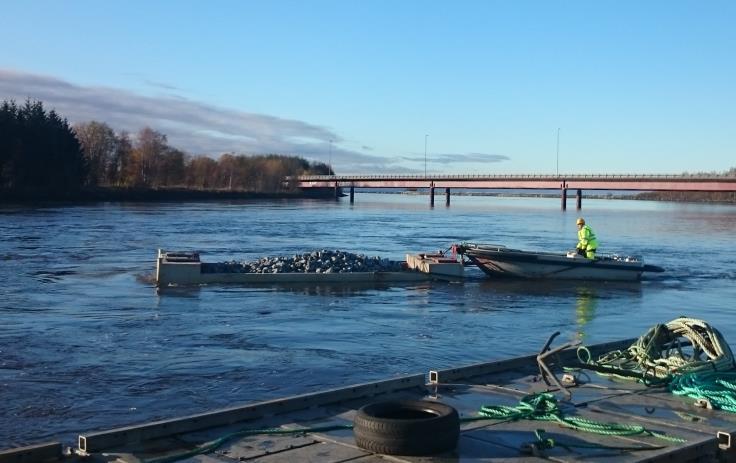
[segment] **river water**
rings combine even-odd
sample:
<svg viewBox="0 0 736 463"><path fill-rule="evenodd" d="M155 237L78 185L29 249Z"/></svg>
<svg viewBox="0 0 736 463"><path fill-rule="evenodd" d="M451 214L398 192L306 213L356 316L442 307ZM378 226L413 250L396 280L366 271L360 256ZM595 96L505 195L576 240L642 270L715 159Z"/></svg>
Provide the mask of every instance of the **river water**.
<svg viewBox="0 0 736 463"><path fill-rule="evenodd" d="M583 200L583 215L599 236L600 251L644 256L645 261L667 269L639 283L611 283L491 281L472 268L465 283L415 283L384 287L255 287L217 286L157 292L151 281L157 248L200 251L204 261L244 260L324 249L341 250L402 260L405 253L443 249L462 241L502 244L523 249L565 251L576 244L575 210L560 211L559 199L456 196L448 209L440 196L437 207L429 209L427 196L359 193L353 206L348 201L300 200L287 201L8 206L0 206L0 448L51 440L73 444L78 433L207 411L243 403L536 352L552 332L560 330L564 339L581 338L588 344L640 335L653 325L686 315L707 320L733 342L736 338L734 315L736 296L736 206L613 200Z"/></svg>

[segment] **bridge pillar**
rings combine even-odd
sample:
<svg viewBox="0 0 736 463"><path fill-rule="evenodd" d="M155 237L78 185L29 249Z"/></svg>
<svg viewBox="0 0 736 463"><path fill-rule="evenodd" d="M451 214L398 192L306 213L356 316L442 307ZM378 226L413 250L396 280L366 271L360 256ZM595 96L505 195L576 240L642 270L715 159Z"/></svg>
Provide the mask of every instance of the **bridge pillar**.
<svg viewBox="0 0 736 463"><path fill-rule="evenodd" d="M334 196L335 200L338 200L339 198L339 188L337 180L334 184Z"/></svg>
<svg viewBox="0 0 736 463"><path fill-rule="evenodd" d="M445 195L446 203L446 207L449 207L450 205L450 188L445 188Z"/></svg>
<svg viewBox="0 0 736 463"><path fill-rule="evenodd" d="M576 208L577 210L581 210L582 206L582 193L581 189L577 189L576 198Z"/></svg>
<svg viewBox="0 0 736 463"><path fill-rule="evenodd" d="M561 188L561 210L566 210L567 192L567 188L563 185Z"/></svg>
<svg viewBox="0 0 736 463"><path fill-rule="evenodd" d="M350 190L350 204L353 204L354 202L354 187L355 186L351 185Z"/></svg>
<svg viewBox="0 0 736 463"><path fill-rule="evenodd" d="M430 186L430 206L433 207L434 207L435 201L435 197L434 199L435 193L435 188L433 183L431 183Z"/></svg>

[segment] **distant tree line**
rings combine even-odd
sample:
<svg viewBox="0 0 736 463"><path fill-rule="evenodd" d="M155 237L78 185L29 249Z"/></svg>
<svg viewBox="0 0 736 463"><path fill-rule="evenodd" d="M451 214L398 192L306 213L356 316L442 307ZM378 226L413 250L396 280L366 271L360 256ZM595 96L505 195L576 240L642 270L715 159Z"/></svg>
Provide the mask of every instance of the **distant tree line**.
<svg viewBox="0 0 736 463"><path fill-rule="evenodd" d="M642 192L634 195L634 199L661 201L686 202L707 202L736 203L736 192L697 191L653 191L649 192ZM683 173L683 175L708 176L716 175L736 177L736 167L733 167L722 173L711 172Z"/></svg>
<svg viewBox="0 0 736 463"><path fill-rule="evenodd" d="M83 186L88 176L88 165L79 142L67 121L54 111L46 111L41 102L26 101L25 105L19 106L14 101L4 101L0 107L0 189L20 191L41 191L45 192L77 190Z"/></svg>
<svg viewBox="0 0 736 463"><path fill-rule="evenodd" d="M146 126L133 136L125 132L116 133L105 123L94 121L74 125L73 130L81 145L88 167L87 185L127 186L157 188L168 187L183 187L195 189L224 189L260 192L276 192L284 190L283 179L287 176L307 174L327 174L331 171L326 164L310 162L302 158L275 154L250 156L234 154L223 154L216 160L207 156L192 156L169 145L166 135Z"/></svg>
<svg viewBox="0 0 736 463"><path fill-rule="evenodd" d="M267 193L285 192L284 177L308 174L331 174L330 168L324 163L311 162L299 157L274 154L249 156L229 153L214 159L207 156L193 156L168 144L166 135L146 126L134 135L125 132L116 132L104 122L94 121L72 125L54 111L46 111L41 102L27 100L24 105L18 105L13 101L4 101L0 109L0 190L27 192L43 192L76 191L98 187L117 187L147 189L178 188L205 190L231 190Z"/></svg>
<svg viewBox="0 0 736 463"><path fill-rule="evenodd" d="M688 202L707 202L711 203L715 202L724 203L736 203L736 192L711 192L689 191L653 191L639 193L635 195L635 199L659 201Z"/></svg>

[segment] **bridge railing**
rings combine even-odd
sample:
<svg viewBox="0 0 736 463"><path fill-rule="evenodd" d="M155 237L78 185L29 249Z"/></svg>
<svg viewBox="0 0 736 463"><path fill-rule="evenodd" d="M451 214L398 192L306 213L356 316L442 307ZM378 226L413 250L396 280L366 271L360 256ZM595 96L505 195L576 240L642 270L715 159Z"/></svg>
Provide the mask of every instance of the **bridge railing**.
<svg viewBox="0 0 736 463"><path fill-rule="evenodd" d="M299 181L337 181L378 180L472 180L534 180L538 179L551 180L610 180L614 179L631 180L670 180L701 181L731 179L736 180L736 176L727 174L682 174L678 175L670 174L565 174L558 175L554 174L472 174L468 175L462 174L422 175L307 175L295 177ZM292 179L287 177L287 181Z"/></svg>

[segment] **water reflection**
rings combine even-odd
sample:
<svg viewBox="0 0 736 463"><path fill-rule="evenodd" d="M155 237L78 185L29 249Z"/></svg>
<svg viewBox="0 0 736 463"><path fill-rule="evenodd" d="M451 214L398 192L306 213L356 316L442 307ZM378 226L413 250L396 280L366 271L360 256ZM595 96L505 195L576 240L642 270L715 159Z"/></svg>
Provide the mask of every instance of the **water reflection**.
<svg viewBox="0 0 736 463"><path fill-rule="evenodd" d="M535 300L551 309L564 310L568 307L574 309L574 321L576 325L576 336L579 341L586 337L586 326L596 318L602 301L607 300L640 299L642 295L642 282L575 281L571 280L556 280L486 279L480 283L481 291L493 292L508 297L516 297L533 304Z"/></svg>
<svg viewBox="0 0 736 463"><path fill-rule="evenodd" d="M594 319L599 297L597 288L589 286L579 286L577 289L576 308L577 335L579 340L583 340L585 336L585 328L588 323Z"/></svg>
<svg viewBox="0 0 736 463"><path fill-rule="evenodd" d="M535 280L513 279L496 279L486 278L479 283L482 290L502 293L528 295L575 296L584 291L599 293L603 297L609 297L625 295L641 295L643 283L636 281L631 282L627 281L589 281L567 280Z"/></svg>
<svg viewBox="0 0 736 463"><path fill-rule="evenodd" d="M345 297L369 293L403 289L420 290L430 288L431 282L392 283L378 282L337 282L333 283L290 283L272 284L260 283L238 284L219 284L159 287L155 288L157 296L188 298L198 297L201 291L237 293L288 293L309 296L334 296Z"/></svg>

